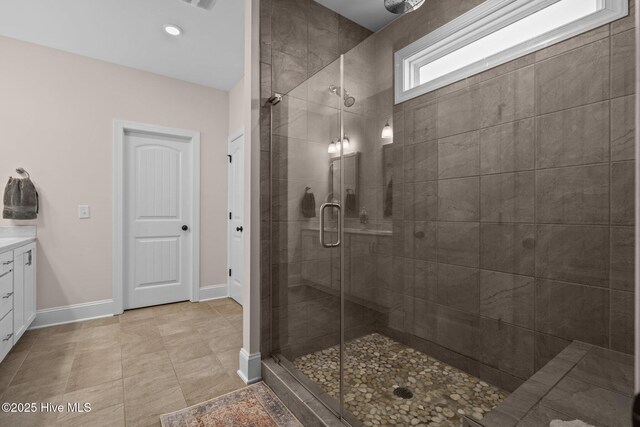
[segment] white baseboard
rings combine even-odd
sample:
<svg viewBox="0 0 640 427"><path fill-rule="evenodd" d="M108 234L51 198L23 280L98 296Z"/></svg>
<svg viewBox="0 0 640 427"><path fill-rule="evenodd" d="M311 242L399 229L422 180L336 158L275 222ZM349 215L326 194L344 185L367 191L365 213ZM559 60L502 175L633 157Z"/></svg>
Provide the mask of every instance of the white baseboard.
<svg viewBox="0 0 640 427"><path fill-rule="evenodd" d="M33 329L56 325L76 322L103 317L114 316L113 300L109 300L105 300L59 307L37 310L35 319L30 328Z"/></svg>
<svg viewBox="0 0 640 427"><path fill-rule="evenodd" d="M225 283L221 284L203 287L199 289L199 301L203 301L216 299L228 297L228 285Z"/></svg>
<svg viewBox="0 0 640 427"><path fill-rule="evenodd" d="M243 347L239 354L239 369L237 373L246 384L252 384L258 382L262 379L261 374L261 353L259 352L250 355Z"/></svg>

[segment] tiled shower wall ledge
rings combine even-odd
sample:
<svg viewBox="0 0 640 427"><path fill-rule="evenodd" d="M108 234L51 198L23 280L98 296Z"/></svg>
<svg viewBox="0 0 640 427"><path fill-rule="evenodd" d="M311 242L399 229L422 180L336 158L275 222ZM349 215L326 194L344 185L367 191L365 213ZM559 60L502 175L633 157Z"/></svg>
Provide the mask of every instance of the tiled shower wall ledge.
<svg viewBox="0 0 640 427"><path fill-rule="evenodd" d="M633 357L628 355L578 342L573 342L485 417L480 424L476 421L467 420L467 427L531 427L548 426L552 420L572 421L576 419L601 427L624 427L631 426L631 418L633 394Z"/></svg>

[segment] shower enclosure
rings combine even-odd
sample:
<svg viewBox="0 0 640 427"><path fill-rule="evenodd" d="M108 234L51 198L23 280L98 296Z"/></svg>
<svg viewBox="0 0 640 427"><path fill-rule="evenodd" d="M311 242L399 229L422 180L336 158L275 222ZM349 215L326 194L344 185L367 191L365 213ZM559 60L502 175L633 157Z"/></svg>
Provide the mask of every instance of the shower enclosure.
<svg viewBox="0 0 640 427"><path fill-rule="evenodd" d="M627 59L623 38L632 36L633 30L568 47L547 49L394 106L392 52L407 42L403 32L392 26L370 37L286 93L270 110L270 237L271 355L344 422L353 425L460 425L463 415L480 423L485 415L574 340L631 354L633 267L633 195L634 159L632 130L633 78L616 70ZM603 90L581 90L596 85Z"/></svg>

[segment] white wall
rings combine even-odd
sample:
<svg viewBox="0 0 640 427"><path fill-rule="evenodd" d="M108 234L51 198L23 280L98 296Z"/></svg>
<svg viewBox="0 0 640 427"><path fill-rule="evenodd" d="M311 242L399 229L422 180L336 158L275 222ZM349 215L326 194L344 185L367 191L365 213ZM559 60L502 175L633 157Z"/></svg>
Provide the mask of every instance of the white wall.
<svg viewBox="0 0 640 427"><path fill-rule="evenodd" d="M244 76L229 92L229 133L232 135L244 128L244 110L243 112L244 104Z"/></svg>
<svg viewBox="0 0 640 427"><path fill-rule="evenodd" d="M109 299L112 297L112 128L114 119L118 119L201 131L201 287L226 283L227 262L226 257L226 179L227 171L226 158L229 121L229 100L226 92L7 38L0 37L1 64L0 69L0 149L0 176L15 175L15 167L23 167L29 171L40 192L41 213L38 219L38 309ZM79 221L76 210L79 204L91 205L91 219ZM0 225L13 225L10 221L0 220Z"/></svg>

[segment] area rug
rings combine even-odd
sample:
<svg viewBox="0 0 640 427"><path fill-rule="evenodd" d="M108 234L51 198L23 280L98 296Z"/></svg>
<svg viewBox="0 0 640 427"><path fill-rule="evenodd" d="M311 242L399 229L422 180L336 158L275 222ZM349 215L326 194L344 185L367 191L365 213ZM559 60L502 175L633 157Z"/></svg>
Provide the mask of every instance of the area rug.
<svg viewBox="0 0 640 427"><path fill-rule="evenodd" d="M264 383L260 382L256 384L227 394L182 410L162 415L161 422L163 427L269 427L273 426L302 427L301 423L292 415L286 407Z"/></svg>

